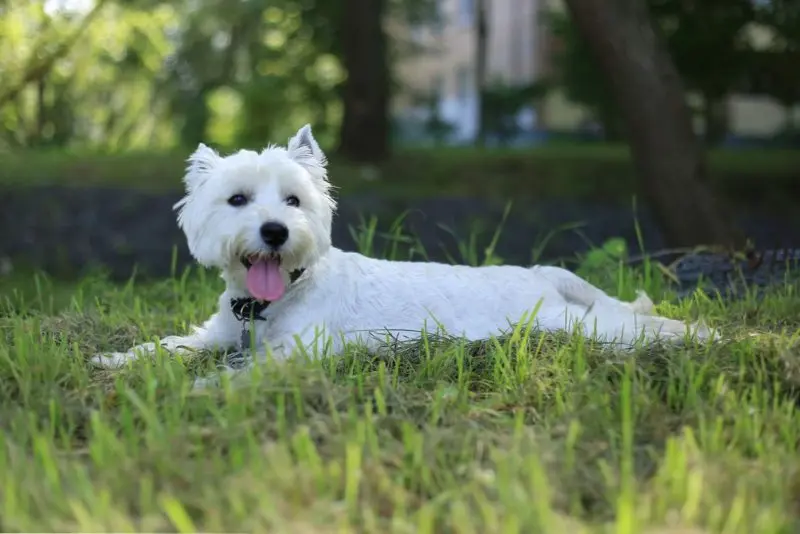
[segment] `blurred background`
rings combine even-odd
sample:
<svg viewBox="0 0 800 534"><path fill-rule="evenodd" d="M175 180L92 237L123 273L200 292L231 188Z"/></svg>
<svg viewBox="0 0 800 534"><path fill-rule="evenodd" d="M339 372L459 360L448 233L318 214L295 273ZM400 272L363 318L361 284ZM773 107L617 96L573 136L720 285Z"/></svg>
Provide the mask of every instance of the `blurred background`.
<svg viewBox="0 0 800 534"><path fill-rule="evenodd" d="M307 122L331 158L330 175L340 203L334 238L336 246L404 257L476 262L489 261L570 263L591 248L613 242L635 251L684 250L699 245L765 249L800 247L800 1L794 0L409 0L1 0L0 17L0 273L38 269L67 278L101 268L117 279L139 273L161 277L191 262L171 210L179 196L185 158L200 141L224 151L281 143Z"/></svg>

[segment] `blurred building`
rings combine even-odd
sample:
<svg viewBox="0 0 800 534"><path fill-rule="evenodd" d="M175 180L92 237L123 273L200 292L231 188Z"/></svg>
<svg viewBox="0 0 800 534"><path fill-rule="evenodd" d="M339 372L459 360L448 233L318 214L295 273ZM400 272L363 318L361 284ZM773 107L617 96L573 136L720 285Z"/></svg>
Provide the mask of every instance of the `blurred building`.
<svg viewBox="0 0 800 534"><path fill-rule="evenodd" d="M392 31L401 44L396 75L401 88L393 103L393 116L403 139L416 141L431 136L426 124L434 117L447 126L446 139L453 144L473 141L477 130L478 90L476 71L477 26L476 19L476 0L437 0L438 21L417 25L395 25ZM551 54L557 44L545 25L544 12L550 9L563 9L562 0L486 0L487 38L487 80L510 86L520 86L540 80L552 72ZM588 111L567 100L561 92L553 90L543 101L526 106L517 114L517 123L523 134L519 136L518 142L528 143L554 132L572 132L592 136L597 127ZM780 132L786 122L786 110L767 97L735 93L726 103L731 138L770 137ZM750 32L755 43L769 41L762 28L753 27ZM698 119L697 128L702 131L702 121ZM800 112L795 109L795 115L800 119Z"/></svg>
<svg viewBox="0 0 800 534"><path fill-rule="evenodd" d="M478 93L476 66L477 30L475 0L437 0L439 22L404 28L406 32L400 39L406 43L406 56L400 60L396 76L404 88L395 103L395 117L409 130L413 130L416 123L426 120L435 108L441 119L452 126L452 141L470 141L476 133ZM487 76L489 80L513 86L525 84L540 78L547 69L548 36L543 30L541 8L543 0L502 0L487 2ZM531 131L538 123L538 110L530 106L520 112L519 121Z"/></svg>

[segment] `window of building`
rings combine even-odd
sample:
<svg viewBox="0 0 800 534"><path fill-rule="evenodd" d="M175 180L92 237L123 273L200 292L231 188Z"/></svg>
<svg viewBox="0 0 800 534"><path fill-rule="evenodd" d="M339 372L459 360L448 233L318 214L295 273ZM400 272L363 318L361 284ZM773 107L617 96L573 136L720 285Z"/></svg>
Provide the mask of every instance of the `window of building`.
<svg viewBox="0 0 800 534"><path fill-rule="evenodd" d="M462 25L467 26L472 26L474 23L475 11L476 7L475 4L475 0L459 0L459 20Z"/></svg>

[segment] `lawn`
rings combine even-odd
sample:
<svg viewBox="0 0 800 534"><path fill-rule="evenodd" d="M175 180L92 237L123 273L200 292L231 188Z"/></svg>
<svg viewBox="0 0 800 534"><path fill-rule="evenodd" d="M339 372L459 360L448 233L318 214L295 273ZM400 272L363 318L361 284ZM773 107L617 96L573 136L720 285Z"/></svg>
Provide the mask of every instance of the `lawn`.
<svg viewBox="0 0 800 534"><path fill-rule="evenodd" d="M332 156L330 162L330 176L341 194L375 192L399 197L441 195L472 195L505 198L510 196L531 198L558 197L617 200L628 203L632 194L638 191L628 148L621 145L592 143L588 144L555 144L523 149L493 149L479 150L471 147L431 149L398 149L393 157L379 167L368 169L353 165ZM41 185L128 187L153 191L181 191L181 179L189 149L182 151L102 154L82 151L47 151L0 153L0 183L1 187ZM766 199L773 203L798 198L797 182L800 177L800 150L768 149L710 150L709 165L712 181L728 196L752 205L755 200Z"/></svg>
<svg viewBox="0 0 800 534"><path fill-rule="evenodd" d="M96 276L71 285L24 273L0 279L0 328L0 528L4 531L169 531L317 533L339 532L494 533L788 533L800 530L800 420L796 414L800 373L800 286L787 284L764 297L726 303L700 295L678 302L647 274L620 268L597 277L608 290L628 296L641 284L656 296L661 314L689 318L701 316L724 331L725 341L711 347L651 348L622 358L571 334L541 335L522 326L500 338L467 345L459 340L427 338L378 360L355 348L343 359L259 365L239 388L190 389L195 377L212 371L220 355L202 354L181 361L160 357L117 372L94 370L86 361L96 351L125 348L150 337L180 332L211 314L222 281L200 270L157 282L116 286Z"/></svg>

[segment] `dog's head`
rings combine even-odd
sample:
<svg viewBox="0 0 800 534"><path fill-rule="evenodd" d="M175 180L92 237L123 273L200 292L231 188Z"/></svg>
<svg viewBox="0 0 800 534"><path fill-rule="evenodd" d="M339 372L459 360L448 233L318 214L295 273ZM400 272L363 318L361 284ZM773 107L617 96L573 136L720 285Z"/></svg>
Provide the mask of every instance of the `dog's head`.
<svg viewBox="0 0 800 534"><path fill-rule="evenodd" d="M283 296L291 271L311 267L331 246L331 225L335 203L330 194L330 185L327 179L326 159L313 136L310 126L306 124L289 141L287 147L269 146L260 152L241 150L224 158L202 143L190 157L184 179L187 194L174 206L178 213L178 224L186 235L190 252L201 265L223 269L227 277L246 287L253 297L262 300L278 300Z"/></svg>

